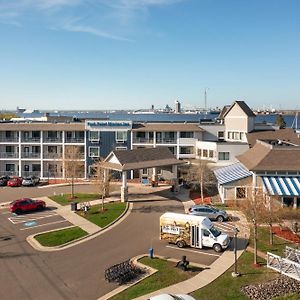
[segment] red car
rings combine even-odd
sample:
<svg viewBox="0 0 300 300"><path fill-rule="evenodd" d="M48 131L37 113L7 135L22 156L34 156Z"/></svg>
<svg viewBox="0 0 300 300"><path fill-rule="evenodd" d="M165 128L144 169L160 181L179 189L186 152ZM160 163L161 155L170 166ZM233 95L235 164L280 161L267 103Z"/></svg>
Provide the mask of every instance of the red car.
<svg viewBox="0 0 300 300"><path fill-rule="evenodd" d="M46 203L44 201L40 200L35 200L28 198L22 198L24 199L19 199L12 202L10 204L9 208L11 212L18 214L29 211L42 210L46 207Z"/></svg>
<svg viewBox="0 0 300 300"><path fill-rule="evenodd" d="M18 187L22 185L22 178L16 177L12 178L10 178L7 183L7 186L14 187Z"/></svg>

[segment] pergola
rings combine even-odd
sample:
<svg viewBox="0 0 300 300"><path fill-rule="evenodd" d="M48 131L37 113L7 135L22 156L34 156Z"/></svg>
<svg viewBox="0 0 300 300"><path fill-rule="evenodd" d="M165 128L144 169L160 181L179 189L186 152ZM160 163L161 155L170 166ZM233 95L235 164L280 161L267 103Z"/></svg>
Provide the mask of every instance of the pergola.
<svg viewBox="0 0 300 300"><path fill-rule="evenodd" d="M161 147L159 148L144 148L129 150L116 150L111 152L102 163L101 166L106 170L111 170L118 171L122 173L121 200L123 202L128 200L127 172L132 170L148 168L153 168L152 180L157 182L157 167L172 166L172 171L177 178L177 166L186 162L178 160L167 147Z"/></svg>

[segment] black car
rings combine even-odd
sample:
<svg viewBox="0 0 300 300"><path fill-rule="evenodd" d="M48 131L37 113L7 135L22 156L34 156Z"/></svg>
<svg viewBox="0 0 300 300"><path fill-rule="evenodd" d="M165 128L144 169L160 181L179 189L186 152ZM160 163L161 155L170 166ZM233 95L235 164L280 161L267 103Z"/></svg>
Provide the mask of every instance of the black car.
<svg viewBox="0 0 300 300"><path fill-rule="evenodd" d="M9 176L3 176L1 177L0 178L0 186L6 186L8 181L10 178Z"/></svg>

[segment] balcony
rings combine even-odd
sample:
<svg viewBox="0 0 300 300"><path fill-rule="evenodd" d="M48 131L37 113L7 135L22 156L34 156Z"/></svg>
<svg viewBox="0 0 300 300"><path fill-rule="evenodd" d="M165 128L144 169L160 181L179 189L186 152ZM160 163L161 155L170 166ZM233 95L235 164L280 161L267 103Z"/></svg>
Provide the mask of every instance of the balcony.
<svg viewBox="0 0 300 300"><path fill-rule="evenodd" d="M17 152L0 152L0 158L17 158L19 157L19 153Z"/></svg>
<svg viewBox="0 0 300 300"><path fill-rule="evenodd" d="M22 152L21 154L21 158L31 158L40 159L41 157L41 153L39 152Z"/></svg>
<svg viewBox="0 0 300 300"><path fill-rule="evenodd" d="M84 138L66 138L65 141L65 143L84 143Z"/></svg>
<svg viewBox="0 0 300 300"><path fill-rule="evenodd" d="M17 137L9 137L1 136L0 138L0 142L10 143L11 142L16 143L14 142L19 142L19 138Z"/></svg>
<svg viewBox="0 0 300 300"><path fill-rule="evenodd" d="M154 141L153 138L140 138L137 137L133 138L133 143L148 144L153 144Z"/></svg>
<svg viewBox="0 0 300 300"><path fill-rule="evenodd" d="M157 144L176 144L177 142L178 141L174 138L158 138L156 141Z"/></svg>
<svg viewBox="0 0 300 300"><path fill-rule="evenodd" d="M45 137L44 140L45 143L62 143L62 138L60 137Z"/></svg>
<svg viewBox="0 0 300 300"><path fill-rule="evenodd" d="M43 154L43 158L48 159L61 159L62 157L62 153L45 152L44 152Z"/></svg>
<svg viewBox="0 0 300 300"><path fill-rule="evenodd" d="M26 143L38 143L42 140L41 139L40 137L23 137L21 141L21 142Z"/></svg>
<svg viewBox="0 0 300 300"><path fill-rule="evenodd" d="M18 176L18 171L10 171L0 170L0 176L7 176L5 175L12 176Z"/></svg>

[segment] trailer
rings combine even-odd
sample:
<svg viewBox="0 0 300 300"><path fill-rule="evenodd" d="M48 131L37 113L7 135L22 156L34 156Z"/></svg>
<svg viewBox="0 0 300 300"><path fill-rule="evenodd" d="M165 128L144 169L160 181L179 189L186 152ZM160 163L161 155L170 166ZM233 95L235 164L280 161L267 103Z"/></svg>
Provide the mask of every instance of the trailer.
<svg viewBox="0 0 300 300"><path fill-rule="evenodd" d="M213 248L216 252L220 252L228 247L230 240L228 235L219 231L207 217L192 215L168 212L165 212L160 218L160 240L164 240L177 245L180 248L188 246L200 249L204 247Z"/></svg>

